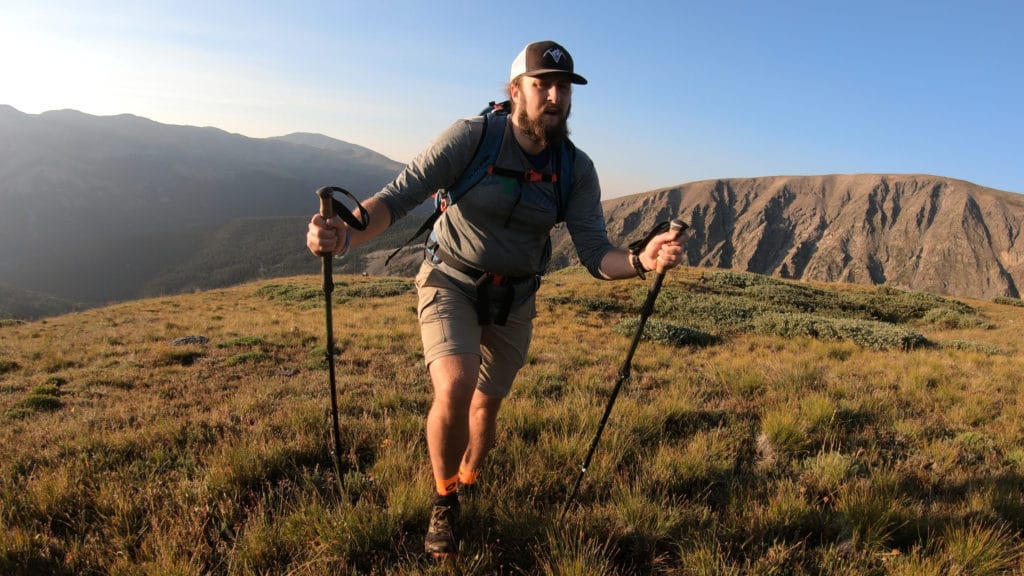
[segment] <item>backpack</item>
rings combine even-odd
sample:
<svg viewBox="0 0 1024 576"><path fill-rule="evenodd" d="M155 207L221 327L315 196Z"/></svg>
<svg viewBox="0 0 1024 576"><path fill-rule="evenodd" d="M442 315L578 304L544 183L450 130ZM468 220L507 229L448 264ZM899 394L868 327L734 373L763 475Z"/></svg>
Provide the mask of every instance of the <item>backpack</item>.
<svg viewBox="0 0 1024 576"><path fill-rule="evenodd" d="M554 183L557 197L557 222L564 222L566 206L572 190L576 147L567 139L562 142L555 157L555 174L545 174L532 170L522 172L499 168L494 165L499 154L511 105L510 100L498 103L492 101L480 114L485 120L483 130L471 160L453 185L434 194L435 210L411 237L385 259L385 266L400 251L421 235L432 228L443 212L477 184L488 174L517 178L521 181L532 182L546 181Z"/></svg>

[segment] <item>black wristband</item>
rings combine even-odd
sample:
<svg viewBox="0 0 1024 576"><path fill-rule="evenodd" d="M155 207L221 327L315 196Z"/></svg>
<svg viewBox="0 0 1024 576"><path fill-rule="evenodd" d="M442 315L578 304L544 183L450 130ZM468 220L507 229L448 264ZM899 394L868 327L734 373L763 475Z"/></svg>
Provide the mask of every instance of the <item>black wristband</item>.
<svg viewBox="0 0 1024 576"><path fill-rule="evenodd" d="M630 263L634 270L637 276L642 279L645 279L645 274L646 270L640 260L639 255L639 251L629 250L629 259Z"/></svg>

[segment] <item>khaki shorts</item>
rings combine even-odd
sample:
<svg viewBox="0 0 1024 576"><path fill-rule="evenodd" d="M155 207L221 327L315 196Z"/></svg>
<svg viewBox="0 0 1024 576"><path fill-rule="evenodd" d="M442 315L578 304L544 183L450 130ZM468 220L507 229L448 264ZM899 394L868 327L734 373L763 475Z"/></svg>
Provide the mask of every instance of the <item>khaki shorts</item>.
<svg viewBox="0 0 1024 576"><path fill-rule="evenodd" d="M418 313L426 365L441 357L459 354L476 354L482 360L477 388L491 397L503 398L508 395L516 375L525 362L532 335L532 322L536 314L535 295L531 295L526 301L512 309L504 326L490 325L482 326L478 324L475 290L457 282L425 263L414 280L418 291ZM494 301L500 301L500 288L493 293Z"/></svg>

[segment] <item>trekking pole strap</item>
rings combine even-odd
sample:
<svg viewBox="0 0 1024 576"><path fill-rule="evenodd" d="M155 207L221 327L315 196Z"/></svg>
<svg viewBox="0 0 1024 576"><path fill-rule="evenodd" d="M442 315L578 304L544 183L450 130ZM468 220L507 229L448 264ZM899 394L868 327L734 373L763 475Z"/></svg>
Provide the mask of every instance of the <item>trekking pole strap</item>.
<svg viewBox="0 0 1024 576"><path fill-rule="evenodd" d="M367 212L353 194L342 188L334 186L325 186L316 191L321 201L320 214L325 220L337 215L351 228L361 231L367 228L369 224L369 216ZM358 217L345 205L333 196L335 192L342 194L350 199L358 209L359 213Z"/></svg>

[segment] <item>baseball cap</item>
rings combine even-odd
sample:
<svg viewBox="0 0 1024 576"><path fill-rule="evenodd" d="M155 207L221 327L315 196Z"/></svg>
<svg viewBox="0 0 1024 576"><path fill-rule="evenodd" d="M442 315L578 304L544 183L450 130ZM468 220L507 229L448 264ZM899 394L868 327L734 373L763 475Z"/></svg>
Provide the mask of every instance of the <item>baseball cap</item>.
<svg viewBox="0 0 1024 576"><path fill-rule="evenodd" d="M577 84L587 84L587 80L574 72L572 57L565 48L553 41L539 41L528 44L516 57L511 66L510 81L514 81L520 75L538 76L543 74L560 72L570 74L572 83Z"/></svg>

